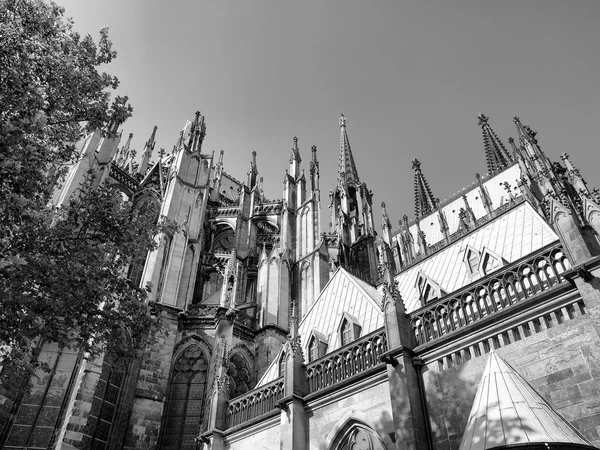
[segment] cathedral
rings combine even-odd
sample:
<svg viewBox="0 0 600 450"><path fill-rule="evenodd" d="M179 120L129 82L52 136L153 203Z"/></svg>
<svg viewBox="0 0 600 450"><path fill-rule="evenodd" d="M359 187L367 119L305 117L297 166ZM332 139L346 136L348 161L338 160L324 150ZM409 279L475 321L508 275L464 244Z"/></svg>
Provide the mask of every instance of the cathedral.
<svg viewBox="0 0 600 450"><path fill-rule="evenodd" d="M325 174L327 183L321 183L317 147L303 151L294 137L280 199L266 198L254 151L243 181L226 171L226 155L202 152L206 132L205 117L198 113L186 124L171 152L155 151L156 126L138 159L131 147L131 133L123 146L117 129L90 131L78 145L80 155L54 199L56 206L67 201L90 170L100 182L116 187L139 208L149 209L170 226L157 238L158 248L138 257L127 272L132 284L152 287L149 296L153 312L161 317L164 330L140 358L125 360L105 355L92 361L76 350L45 344L40 353L52 369L36 376L29 391L21 395L1 394L0 447L7 449L124 449L189 450L294 449L298 450L593 449L600 443L600 191L589 188L567 154L552 162L541 149L536 132L515 117L516 135L504 144L483 114L478 115L486 167L457 194L441 202L428 185L425 166L413 159L415 211L393 224L382 203L382 218L373 218L373 195L356 167L343 114L339 122L340 144L337 174ZM327 202L330 217L321 219L322 202ZM322 196L321 185L331 190Z"/></svg>

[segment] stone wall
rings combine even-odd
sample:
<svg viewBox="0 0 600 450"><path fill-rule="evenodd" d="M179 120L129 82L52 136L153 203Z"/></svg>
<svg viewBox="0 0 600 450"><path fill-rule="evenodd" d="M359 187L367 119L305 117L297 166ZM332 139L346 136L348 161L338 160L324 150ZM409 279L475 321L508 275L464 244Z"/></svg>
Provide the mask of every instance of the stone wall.
<svg viewBox="0 0 600 450"><path fill-rule="evenodd" d="M396 448L390 446L395 439L389 388L386 375L375 382L372 378L360 384L326 396L321 399L309 402L307 414L309 422L309 449L314 450L323 450L327 448L327 444L342 427L354 419L372 428L390 448Z"/></svg>
<svg viewBox="0 0 600 450"><path fill-rule="evenodd" d="M263 424L248 430L243 430L242 432L232 435L227 438L226 447L229 450L245 450L249 449L272 450L280 450L280 426L278 422L274 423L270 423L267 427Z"/></svg>
<svg viewBox="0 0 600 450"><path fill-rule="evenodd" d="M133 404L125 441L124 448L131 449L143 449L150 448L158 442L162 415L166 399L171 365L177 332L177 319L171 313L163 312L162 322L166 332L157 335L157 343L151 346L143 358L134 395Z"/></svg>
<svg viewBox="0 0 600 450"><path fill-rule="evenodd" d="M487 352L496 347L497 354L509 364L560 414L579 430L596 446L600 446L600 339L593 320L581 300L536 318L453 353L451 357L445 357L428 363L423 374L434 445L434 449L457 449L459 445L487 359Z"/></svg>

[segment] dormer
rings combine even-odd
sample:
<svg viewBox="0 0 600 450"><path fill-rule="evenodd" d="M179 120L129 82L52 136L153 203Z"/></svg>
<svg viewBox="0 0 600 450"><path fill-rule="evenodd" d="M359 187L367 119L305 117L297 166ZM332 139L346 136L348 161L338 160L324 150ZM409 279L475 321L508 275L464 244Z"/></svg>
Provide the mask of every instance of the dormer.
<svg viewBox="0 0 600 450"><path fill-rule="evenodd" d="M468 274L472 277L474 277L480 274L479 268L481 259L481 253L470 245L467 245L465 252L464 251L463 261L467 269Z"/></svg>
<svg viewBox="0 0 600 450"><path fill-rule="evenodd" d="M488 275L498 269L507 264L507 261L503 258L490 250L484 247L481 254L479 269L479 272L484 275Z"/></svg>
<svg viewBox="0 0 600 450"><path fill-rule="evenodd" d="M308 362L312 362L316 360L325 355L327 351L328 343L326 336L316 330L312 330L308 338L308 343L306 351L306 355L308 356Z"/></svg>
<svg viewBox="0 0 600 450"><path fill-rule="evenodd" d="M419 298L423 306L432 301L441 298L446 295L448 295L446 291L442 289L440 285L429 277L428 277L421 269L417 275L416 286L419 294Z"/></svg>
<svg viewBox="0 0 600 450"><path fill-rule="evenodd" d="M357 319L347 313L343 313L342 318L338 327L338 335L340 339L340 348L356 340L360 337L361 331L361 327Z"/></svg>

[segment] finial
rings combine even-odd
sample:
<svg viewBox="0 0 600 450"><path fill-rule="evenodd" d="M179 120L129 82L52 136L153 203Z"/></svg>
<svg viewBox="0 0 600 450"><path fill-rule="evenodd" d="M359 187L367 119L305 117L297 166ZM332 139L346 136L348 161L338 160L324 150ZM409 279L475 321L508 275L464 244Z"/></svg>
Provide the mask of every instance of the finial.
<svg viewBox="0 0 600 450"><path fill-rule="evenodd" d="M386 205L385 206L385 202L381 202L381 208L384 209L385 209Z"/></svg>
<svg viewBox="0 0 600 450"><path fill-rule="evenodd" d="M129 139L132 139L133 137L133 133L130 133L129 135Z"/></svg>
<svg viewBox="0 0 600 450"><path fill-rule="evenodd" d="M253 163L256 163L256 159L257 153L258 152L254 151L252 153L252 159Z"/></svg>
<svg viewBox="0 0 600 450"><path fill-rule="evenodd" d="M165 154L166 153L164 148L160 148L158 153L159 159L159 161L160 159L161 161Z"/></svg>
<svg viewBox="0 0 600 450"><path fill-rule="evenodd" d="M481 179L481 175L478 173L476 173L475 176L478 181Z"/></svg>
<svg viewBox="0 0 600 450"><path fill-rule="evenodd" d="M569 159L569 155L565 152L560 155L560 156L563 161L565 161Z"/></svg>
<svg viewBox="0 0 600 450"><path fill-rule="evenodd" d="M311 147L312 157L313 160L316 160L317 147L316 145L312 145Z"/></svg>
<svg viewBox="0 0 600 450"><path fill-rule="evenodd" d="M200 111L196 111L195 114L195 122L196 124L199 123L199 120L201 113Z"/></svg>
<svg viewBox="0 0 600 450"><path fill-rule="evenodd" d="M418 171L420 170L421 162L416 158L415 157L412 161L412 169L416 171Z"/></svg>
<svg viewBox="0 0 600 450"><path fill-rule="evenodd" d="M513 116L513 120L515 124L520 124L520 120L519 117L515 116L514 118Z"/></svg>
<svg viewBox="0 0 600 450"><path fill-rule="evenodd" d="M339 122L341 127L345 127L346 125L346 119L343 113L340 116Z"/></svg>
<svg viewBox="0 0 600 450"><path fill-rule="evenodd" d="M478 118L479 120L478 125L480 126L484 125L488 123L489 118L484 115L485 114L479 113Z"/></svg>
<svg viewBox="0 0 600 450"><path fill-rule="evenodd" d="M295 136L294 135L293 140L294 149L298 149L298 138Z"/></svg>

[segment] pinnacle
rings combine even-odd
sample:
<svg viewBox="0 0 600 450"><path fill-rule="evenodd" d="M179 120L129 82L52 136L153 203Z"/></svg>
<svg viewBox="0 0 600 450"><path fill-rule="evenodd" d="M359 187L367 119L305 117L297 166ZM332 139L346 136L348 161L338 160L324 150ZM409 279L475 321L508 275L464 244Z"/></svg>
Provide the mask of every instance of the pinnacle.
<svg viewBox="0 0 600 450"><path fill-rule="evenodd" d="M412 162L412 167L414 171L414 182L415 204L415 213L416 217L422 217L433 210L435 206L435 200L430 188L421 170L421 163L415 157Z"/></svg>
<svg viewBox="0 0 600 450"><path fill-rule="evenodd" d="M493 173L510 165L513 161L512 157L489 124L489 118L481 113L478 116L478 125L482 127L482 130L488 173Z"/></svg>
<svg viewBox="0 0 600 450"><path fill-rule="evenodd" d="M359 183L359 177L353 157L346 129L346 120L343 113L340 118L341 133L340 142L340 152L338 170L338 181L351 182Z"/></svg>

